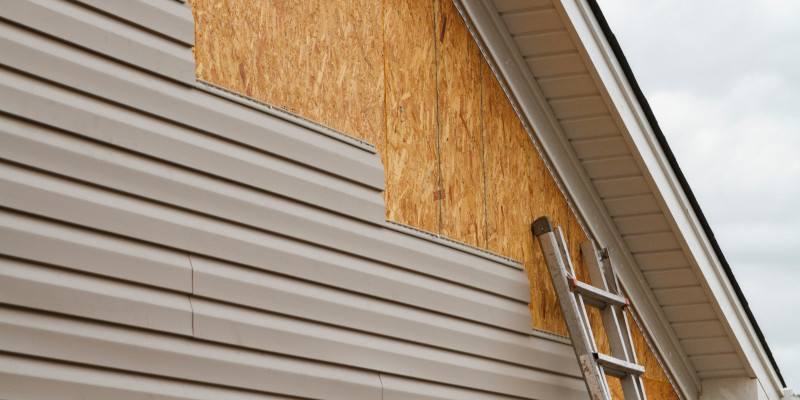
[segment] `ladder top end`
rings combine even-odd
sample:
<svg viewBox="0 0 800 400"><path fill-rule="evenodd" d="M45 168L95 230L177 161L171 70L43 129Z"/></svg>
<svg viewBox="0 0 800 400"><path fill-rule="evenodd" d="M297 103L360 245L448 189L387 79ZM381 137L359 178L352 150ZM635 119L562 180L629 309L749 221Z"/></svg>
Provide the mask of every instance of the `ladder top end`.
<svg viewBox="0 0 800 400"><path fill-rule="evenodd" d="M539 236L546 233L551 232L553 229L550 219L546 215L538 218L532 223L531 227L532 231L535 236Z"/></svg>

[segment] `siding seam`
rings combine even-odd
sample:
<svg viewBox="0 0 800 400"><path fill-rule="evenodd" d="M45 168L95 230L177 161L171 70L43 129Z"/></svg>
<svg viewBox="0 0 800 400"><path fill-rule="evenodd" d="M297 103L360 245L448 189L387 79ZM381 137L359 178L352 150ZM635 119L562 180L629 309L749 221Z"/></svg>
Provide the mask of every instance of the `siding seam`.
<svg viewBox="0 0 800 400"><path fill-rule="evenodd" d="M194 269L191 257L191 253L187 253L187 258L189 262L190 270L191 292L188 297L191 314L191 326L192 338L196 337L195 334L195 314L194 307L192 301L194 297L195 288L194 285Z"/></svg>

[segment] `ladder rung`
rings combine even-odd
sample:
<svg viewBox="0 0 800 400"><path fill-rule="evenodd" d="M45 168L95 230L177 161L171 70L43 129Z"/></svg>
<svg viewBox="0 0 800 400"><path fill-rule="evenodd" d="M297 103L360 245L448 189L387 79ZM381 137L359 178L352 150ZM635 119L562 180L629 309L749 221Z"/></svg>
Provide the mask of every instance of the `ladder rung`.
<svg viewBox="0 0 800 400"><path fill-rule="evenodd" d="M585 283L568 276L567 278L571 291L579 293L583 296L586 304L599 309L603 309L609 304L617 305L621 307L625 307L629 305L629 301L625 297L614 294Z"/></svg>
<svg viewBox="0 0 800 400"><path fill-rule="evenodd" d="M604 367L604 372L609 375L619 378L623 378L630 374L639 375L644 374L645 370L643 366L612 357L601 353L594 353L594 356L598 364Z"/></svg>

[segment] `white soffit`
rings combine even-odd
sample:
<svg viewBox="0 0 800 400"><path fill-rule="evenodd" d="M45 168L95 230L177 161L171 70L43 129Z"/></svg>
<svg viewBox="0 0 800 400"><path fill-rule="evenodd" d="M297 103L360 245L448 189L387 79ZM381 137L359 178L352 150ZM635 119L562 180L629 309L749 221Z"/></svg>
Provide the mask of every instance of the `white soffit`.
<svg viewBox="0 0 800 400"><path fill-rule="evenodd" d="M536 133L534 139L592 235L611 250L613 256L621 262L619 274L627 291L636 304L637 314L676 384L687 398L696 398L702 379L751 376L772 384L777 395L780 385L762 347L673 171L588 4L581 0L464 0L456 2L529 132Z"/></svg>

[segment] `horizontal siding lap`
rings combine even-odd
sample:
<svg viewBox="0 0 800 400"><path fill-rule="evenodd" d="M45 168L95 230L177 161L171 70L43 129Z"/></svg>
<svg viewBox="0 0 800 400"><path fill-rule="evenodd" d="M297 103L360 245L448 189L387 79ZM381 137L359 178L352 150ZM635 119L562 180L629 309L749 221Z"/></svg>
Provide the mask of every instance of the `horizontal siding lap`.
<svg viewBox="0 0 800 400"><path fill-rule="evenodd" d="M123 238L12 212L0 209L0 253L41 263L56 265L61 267L167 289L187 293L191 292L192 274L188 254Z"/></svg>
<svg viewBox="0 0 800 400"><path fill-rule="evenodd" d="M9 399L104 399L127 400L152 400L156 398L163 400L286 400L290 397L252 392L196 383L90 367L12 355L8 354L0 354L0 364L5 367L0 369L0 396Z"/></svg>
<svg viewBox="0 0 800 400"><path fill-rule="evenodd" d="M15 161L130 193L257 228L301 239L342 251L347 251L377 260L429 273L439 269L439 276L474 286L478 285L498 288L497 293L523 301L527 299L527 288L519 272L502 264L484 261L454 249L443 249L439 246L392 230L371 227L292 202L229 183L153 161L149 159L77 139L20 122L11 121L3 140L19 150L9 157Z"/></svg>
<svg viewBox="0 0 800 400"><path fill-rule="evenodd" d="M142 72L93 54L63 45L53 40L30 33L0 21L0 51L17 56L6 61L10 67L21 70L147 113L159 116L178 124L191 127L294 162L381 191L385 186L383 172L377 154L339 141L331 141L329 137L289 122L196 89L172 84ZM23 104L10 104L3 107L19 107ZM48 65L60 65L56 70Z"/></svg>
<svg viewBox="0 0 800 400"><path fill-rule="evenodd" d="M188 296L86 275L0 257L0 303L8 304L66 314L183 335L192 336L192 312Z"/></svg>
<svg viewBox="0 0 800 400"><path fill-rule="evenodd" d="M337 363L411 377L517 396L526 396L530 394L530 388L535 387L542 393L549 393L554 399L557 392L571 397L582 394L580 390L567 391L569 385L583 382L576 377L570 378L557 376L501 362L493 361L469 355L404 342L345 329L332 327L308 321L245 309L194 298L192 303L195 314L195 334L198 338L306 358Z"/></svg>
<svg viewBox="0 0 800 400"><path fill-rule="evenodd" d="M194 20L189 5L178 1L165 1L129 0L125 1L109 0L75 0L85 5L103 12L125 20L131 23L179 42L189 47L194 46L195 35L194 28Z"/></svg>
<svg viewBox="0 0 800 400"><path fill-rule="evenodd" d="M544 368L567 375L577 375L573 358L568 346L494 328L374 298L234 265L202 257L192 256L192 262L195 269L194 287L196 296L219 300L269 312L292 316L436 347L449 349L536 368ZM476 308L480 307L465 299L459 299L465 308ZM431 303L446 301L447 293L440 293L440 299L431 299Z"/></svg>
<svg viewBox="0 0 800 400"><path fill-rule="evenodd" d="M376 373L311 361L247 350L164 334L160 334L11 309L2 307L0 311L0 328L4 333L0 338L0 350L15 353L176 379L201 382L256 391L302 397L334 399L379 399L381 391L379 378Z"/></svg>
<svg viewBox="0 0 800 400"><path fill-rule="evenodd" d="M24 101L24 108L18 103L2 105L20 116L38 120L43 123L113 145L125 147L148 156L158 158L244 185L294 199L371 222L382 223L384 219L384 205L379 191L352 184L265 154L215 138L162 122L61 89L0 71L0 82L13 98ZM4 124L3 133L20 135L29 147L37 144L30 137L35 133L40 137L54 134L40 126L0 115ZM17 157L25 157L24 147L19 147ZM32 84L26 88L19 85L27 82ZM28 157L37 155L28 151ZM45 146L53 146L45 140Z"/></svg>
<svg viewBox="0 0 800 400"><path fill-rule="evenodd" d="M20 0L12 7L0 7L0 17L10 20L46 34L105 55L121 61L135 65L148 71L187 84L195 84L195 70L194 57L190 46L173 42L158 35L137 29L116 19L66 1ZM190 12L187 7L184 12Z"/></svg>
<svg viewBox="0 0 800 400"><path fill-rule="evenodd" d="M467 318L476 318L485 323L522 332L529 332L529 315L524 302L482 292L486 290L503 295L505 285L492 286L491 274L475 272L471 275L451 277L464 280L479 291L366 260L233 224L83 185L5 164L0 188L10 193L5 200L7 206L20 210L160 244L194 253L207 255L312 280L320 280L332 285L426 308L432 307ZM424 261L427 265L407 265L431 273L441 269L441 265L430 265L438 259L427 259L420 254L409 253L405 255ZM509 278L496 281L512 283L511 275L522 275L520 271L499 264L500 271L510 274ZM462 302L470 298L476 307L466 310ZM444 299L436 293L450 293L456 296ZM414 238L393 231L397 236L410 241ZM458 273L457 265L451 265L453 273ZM424 240L415 239L424 249ZM441 249L444 254L457 249ZM429 302L433 299L444 300L440 302Z"/></svg>
<svg viewBox="0 0 800 400"><path fill-rule="evenodd" d="M385 374L381 374L381 380L383 387L383 395L382 400L441 400L458 399L481 400L507 400L522 399L519 397L514 397L503 395L496 393L485 392L438 384L433 382L410 379L402 377ZM567 389L554 398L563 399L569 399L573 398ZM537 387L531 386L529 391L531 395L537 394L542 395ZM582 397L574 397L580 399L585 398L585 392Z"/></svg>

